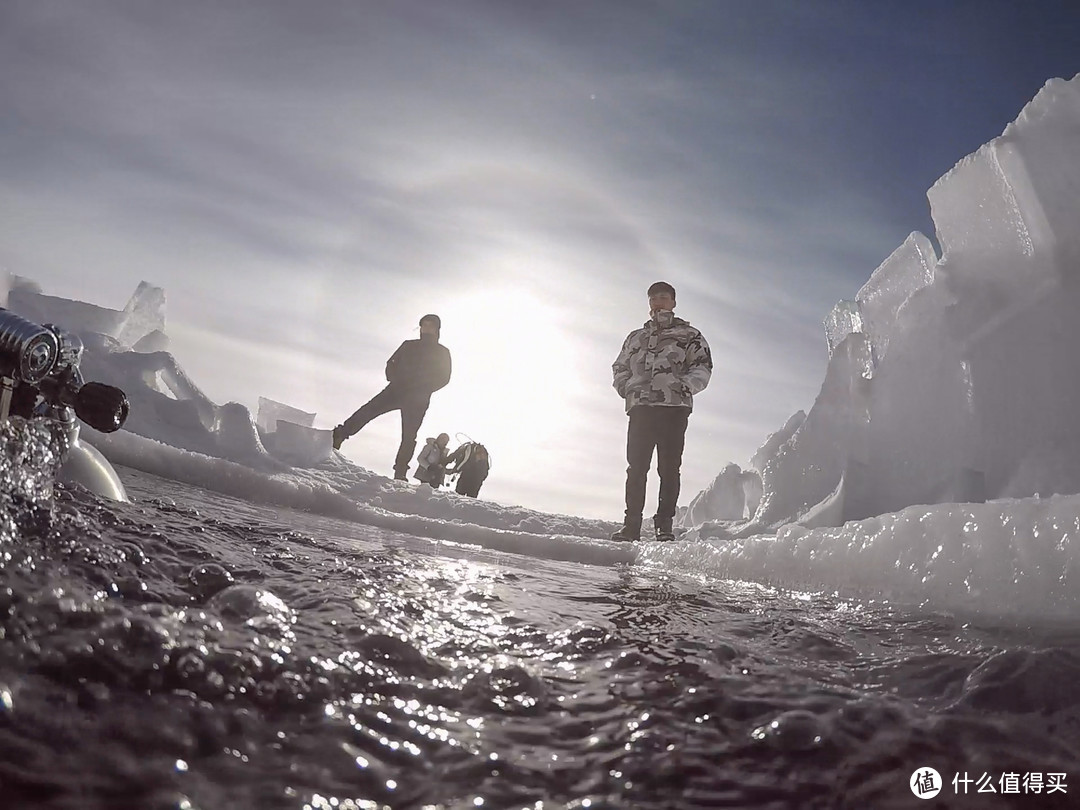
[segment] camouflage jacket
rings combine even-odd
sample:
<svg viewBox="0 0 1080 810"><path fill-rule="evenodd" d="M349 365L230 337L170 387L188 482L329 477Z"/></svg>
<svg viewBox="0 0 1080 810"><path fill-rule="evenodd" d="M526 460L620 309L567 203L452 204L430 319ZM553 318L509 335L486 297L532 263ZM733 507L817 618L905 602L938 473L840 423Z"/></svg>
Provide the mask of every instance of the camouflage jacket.
<svg viewBox="0 0 1080 810"><path fill-rule="evenodd" d="M613 386L624 399L627 413L636 405L681 406L693 408L693 395L706 388L711 376L712 360L709 346L700 332L683 319L675 318L670 326L661 329L652 319L628 335L613 366Z"/></svg>

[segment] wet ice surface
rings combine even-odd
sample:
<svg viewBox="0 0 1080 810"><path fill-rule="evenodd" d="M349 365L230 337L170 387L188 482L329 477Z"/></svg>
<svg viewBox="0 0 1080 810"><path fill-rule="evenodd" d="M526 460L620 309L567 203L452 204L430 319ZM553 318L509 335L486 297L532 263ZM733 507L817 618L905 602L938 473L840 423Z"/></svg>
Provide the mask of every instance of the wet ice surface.
<svg viewBox="0 0 1080 810"><path fill-rule="evenodd" d="M300 513L269 509L121 468L134 503L118 506L82 492L6 489L0 547L0 804L31 808L878 807L935 806L916 801L907 784L915 768L929 765L945 776L1061 771L1078 783L1067 794L1002 796L939 794L939 806L1067 806L1080 790L1079 634L1070 628L981 626L953 617L850 602L831 596L777 593L751 584L692 579L632 566L603 567L542 560L432 541Z"/></svg>

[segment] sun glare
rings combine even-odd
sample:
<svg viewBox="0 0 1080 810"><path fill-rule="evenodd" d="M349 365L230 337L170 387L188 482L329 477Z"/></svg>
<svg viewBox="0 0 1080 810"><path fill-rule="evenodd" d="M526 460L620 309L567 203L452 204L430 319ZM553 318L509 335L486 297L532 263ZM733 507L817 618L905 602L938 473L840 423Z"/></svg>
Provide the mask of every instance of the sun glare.
<svg viewBox="0 0 1080 810"><path fill-rule="evenodd" d="M506 289L468 294L448 301L440 307L443 322L442 341L451 349L454 367L453 380L431 415L448 424L438 426L452 435L461 431L476 440L504 450L499 457L509 462L506 450L521 446L524 438L533 446L546 440L564 426L570 410L568 388L577 385L578 366L574 345L564 324L568 316L526 291Z"/></svg>

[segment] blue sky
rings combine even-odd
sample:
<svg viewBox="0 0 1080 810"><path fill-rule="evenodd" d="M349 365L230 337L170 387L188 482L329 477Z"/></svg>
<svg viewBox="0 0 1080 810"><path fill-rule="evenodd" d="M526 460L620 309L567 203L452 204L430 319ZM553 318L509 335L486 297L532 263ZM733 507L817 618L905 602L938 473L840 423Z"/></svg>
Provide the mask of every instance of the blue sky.
<svg viewBox="0 0 1080 810"><path fill-rule="evenodd" d="M621 512L626 417L610 385L610 366L627 332L644 322L647 285L663 278L678 288L678 313L700 327L712 346L716 368L711 386L698 398L685 453L683 505L729 460L743 465L768 434L814 401L828 359L820 323L838 299L851 298L873 270L915 229L935 237L924 192L960 159L1000 133L1047 80L1080 72L1080 7L1071 2L428 2L128 2L5 0L0 18L0 267L37 280L47 293L119 308L143 278L166 289L172 353L211 398L252 406L264 395L317 414L316 426L331 427L380 390L384 360L428 312L439 312L456 367L452 385L435 396L422 434L463 432L489 445L495 465L484 496L551 511L617 518ZM368 468L389 474L399 426L390 414L344 445L346 454Z"/></svg>

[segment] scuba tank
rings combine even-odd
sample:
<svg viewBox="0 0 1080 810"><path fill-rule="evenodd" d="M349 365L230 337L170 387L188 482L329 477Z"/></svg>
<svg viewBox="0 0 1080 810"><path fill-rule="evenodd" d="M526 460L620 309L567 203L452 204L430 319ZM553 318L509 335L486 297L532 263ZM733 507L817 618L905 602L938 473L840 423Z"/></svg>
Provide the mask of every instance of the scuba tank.
<svg viewBox="0 0 1080 810"><path fill-rule="evenodd" d="M78 484L100 496L113 500L125 502L129 500L122 482L112 465L98 449L81 438L79 422L74 418L61 423L67 433L69 444L68 450L62 465L57 475L57 480L66 484ZM88 420L82 419L93 426Z"/></svg>

